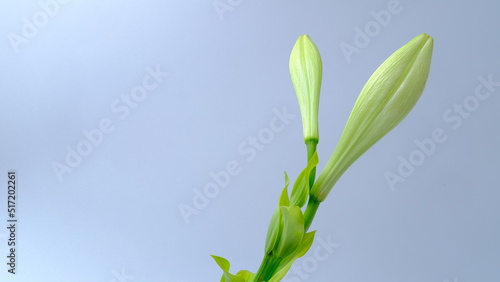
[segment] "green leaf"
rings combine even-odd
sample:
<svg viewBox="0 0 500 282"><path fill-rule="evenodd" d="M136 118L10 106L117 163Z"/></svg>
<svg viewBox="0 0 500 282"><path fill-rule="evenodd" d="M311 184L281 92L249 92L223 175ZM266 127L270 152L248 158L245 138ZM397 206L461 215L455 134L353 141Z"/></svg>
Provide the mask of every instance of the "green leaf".
<svg viewBox="0 0 500 282"><path fill-rule="evenodd" d="M211 255L219 266L223 271L224 272L222 276L220 281L223 282L247 282L244 278L240 276L240 277L233 275L229 273L230 265L229 261L225 258L213 255Z"/></svg>
<svg viewBox="0 0 500 282"><path fill-rule="evenodd" d="M304 233L304 219L303 214L301 210L298 206L292 206L288 207L279 207L283 215L283 228L278 239L277 245L275 249L276 252L274 254L278 257L283 258L294 252L302 240Z"/></svg>
<svg viewBox="0 0 500 282"><path fill-rule="evenodd" d="M309 249L311 246L314 240L314 236L316 231L311 231L313 232L306 233L303 238L299 246L296 250L289 258L284 260L284 265L279 267L279 269L268 282L278 282L282 280L285 276L295 261L297 259L301 257L305 254L306 254ZM287 262L285 261L290 260Z"/></svg>
<svg viewBox="0 0 500 282"><path fill-rule="evenodd" d="M289 185L289 178L286 172L285 173L285 185L280 196L279 202L278 206L288 206L290 205L290 201L288 195L288 191L287 189Z"/></svg>
<svg viewBox="0 0 500 282"><path fill-rule="evenodd" d="M282 217L280 209L280 206L289 206L290 203L288 195L289 177L285 171L285 185L280 196L279 202L278 206L274 212L272 217L268 228L268 232L266 238L265 253L268 254L271 252L276 244L277 240L282 229Z"/></svg>
<svg viewBox="0 0 500 282"><path fill-rule="evenodd" d="M304 170L300 173L295 182L292 190L290 202L290 206L296 206L303 207L306 203L308 199L309 195L310 188L309 183L309 177L312 170L318 165L319 161L316 151L311 158L308 164Z"/></svg>
<svg viewBox="0 0 500 282"><path fill-rule="evenodd" d="M268 254L273 250L278 240L278 238L282 229L282 217L281 212L279 207L277 207L274 212L272 217L268 228L268 232L266 238L265 253Z"/></svg>
<svg viewBox="0 0 500 282"><path fill-rule="evenodd" d="M253 273L247 270L241 270L235 275L239 278L242 278L243 280L243 282L249 282L255 279L255 273Z"/></svg>
<svg viewBox="0 0 500 282"><path fill-rule="evenodd" d="M222 257L217 256L213 255L210 256L216 261L216 262L223 271L228 272L229 272L230 266L230 264L228 260Z"/></svg>
<svg viewBox="0 0 500 282"><path fill-rule="evenodd" d="M312 245L314 241L315 231L313 231L305 234L298 248L297 247L297 251L295 254L295 258L297 258L301 257L306 254Z"/></svg>

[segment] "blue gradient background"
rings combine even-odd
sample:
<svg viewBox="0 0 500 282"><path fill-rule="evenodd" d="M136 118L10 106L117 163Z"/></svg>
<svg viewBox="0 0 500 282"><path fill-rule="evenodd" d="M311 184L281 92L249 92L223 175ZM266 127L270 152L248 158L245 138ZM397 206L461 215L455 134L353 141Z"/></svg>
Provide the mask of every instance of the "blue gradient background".
<svg viewBox="0 0 500 282"><path fill-rule="evenodd" d="M309 34L322 54L324 70L320 114L319 170L323 167L334 148L359 91L375 68L392 52L420 33L426 32L436 39L430 77L422 98L406 120L374 146L345 173L319 210L311 229L317 229L317 237L336 243L335 251L317 258L312 251L296 263L296 269L284 281L336 281L435 282L500 281L500 254L499 125L500 111L499 87L458 125L442 116L474 95L480 76L500 81L498 1L344 1L69 1L59 3L57 12L25 42L16 47L10 40L14 33L21 36L24 22L43 12L42 2L5 0L0 3L0 196L0 281L219 281L221 272L209 255L214 254L229 258L234 271L242 269L257 270L262 256L267 226L283 184L283 170L294 179L306 163L299 110L288 72L288 56L298 35ZM407 159L417 148L414 141L429 138L434 129L441 128L447 137L405 181L390 189L383 175L389 171L397 174L400 156ZM104 117L112 121L114 129L59 182L52 162L65 163L67 145L74 149L85 137L81 131L97 128ZM7 274L7 170L18 171L18 262L16 275ZM178 208L183 204L193 206L194 189L202 190L212 180L209 173L224 170L228 162L238 163L239 172L187 222ZM142 83L149 66L170 74L123 119L111 109L112 103ZM343 42L354 46L355 27L363 29L375 19L370 11L378 12L397 2L400 11L347 61L340 47ZM263 132L275 115L272 109L284 110L295 116L261 148L250 151L249 138ZM230 9L218 15L213 3L225 3Z"/></svg>

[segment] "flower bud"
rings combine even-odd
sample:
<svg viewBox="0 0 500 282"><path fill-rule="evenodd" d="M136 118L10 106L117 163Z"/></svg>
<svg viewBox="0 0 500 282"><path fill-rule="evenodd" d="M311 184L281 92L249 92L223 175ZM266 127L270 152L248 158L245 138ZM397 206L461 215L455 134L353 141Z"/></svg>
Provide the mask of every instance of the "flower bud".
<svg viewBox="0 0 500 282"><path fill-rule="evenodd" d="M326 198L332 187L353 162L404 119L419 99L426 83L430 68L433 46L433 38L426 34L421 34L396 51L387 59L379 67L371 76L362 90L356 102L337 145L327 164L312 188L311 193L317 200L322 201Z"/></svg>
<svg viewBox="0 0 500 282"><path fill-rule="evenodd" d="M297 40L292 50L289 61L290 76L296 93L302 117L304 140L313 140L317 141L319 139L318 120L318 113L320 92L322 77L322 63L320 54L316 46L307 35L302 35Z"/></svg>

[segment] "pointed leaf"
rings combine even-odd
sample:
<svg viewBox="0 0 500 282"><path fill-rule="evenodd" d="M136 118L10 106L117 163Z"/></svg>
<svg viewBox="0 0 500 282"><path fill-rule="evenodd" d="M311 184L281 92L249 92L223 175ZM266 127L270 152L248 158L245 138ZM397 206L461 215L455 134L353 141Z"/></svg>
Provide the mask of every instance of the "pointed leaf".
<svg viewBox="0 0 500 282"><path fill-rule="evenodd" d="M303 214L301 210L298 206L291 206L289 207L280 207L283 214L283 229L278 239L277 245L275 249L276 252L274 254L278 257L283 258L294 252L299 245L303 237L304 233L304 219Z"/></svg>
<svg viewBox="0 0 500 282"><path fill-rule="evenodd" d="M245 282L244 278L240 277L238 277L229 273L230 265L229 261L225 258L213 255L211 255L219 266L220 266L223 271L223 274L220 281L223 282Z"/></svg>
<svg viewBox="0 0 500 282"><path fill-rule="evenodd" d="M290 201L288 195L288 191L287 189L289 185L289 178L286 172L285 173L285 185L280 196L279 202L278 206L288 206L290 205Z"/></svg>
<svg viewBox="0 0 500 282"><path fill-rule="evenodd" d="M230 266L230 264L228 260L224 258L219 256L211 255L211 256L216 262L223 271L228 272L229 272Z"/></svg>
<svg viewBox="0 0 500 282"><path fill-rule="evenodd" d="M277 208L273 214L268 228L268 232L266 238L265 253L268 254L271 252L276 244L277 240L282 229L280 226L282 226L282 217L281 212L279 206L289 206L290 202L289 203L288 191L287 189L289 185L289 177L285 171L285 185L280 196L279 203Z"/></svg>
<svg viewBox="0 0 500 282"><path fill-rule="evenodd" d="M303 256L308 251L312 244L314 240L315 231L311 231L313 232L306 233L303 238L301 243L295 252L291 257L288 262L286 262L282 267L281 265L279 269L268 282L278 282L285 277L287 273L297 258L299 258Z"/></svg>
<svg viewBox="0 0 500 282"><path fill-rule="evenodd" d="M255 277L255 273L253 273L247 270L241 270L235 275L238 277L243 279L243 282L248 282L253 281L253 280Z"/></svg>
<svg viewBox="0 0 500 282"><path fill-rule="evenodd" d="M310 190L309 183L309 176L312 170L316 167L319 162L318 156L316 151L311 158L308 164L304 170L300 173L295 182L293 188L291 195L290 204L292 206L296 206L303 207L306 203L308 199Z"/></svg>
<svg viewBox="0 0 500 282"><path fill-rule="evenodd" d="M281 227L282 223L282 217L281 212L279 207L277 207L274 212L272 217L268 228L268 232L266 238L265 253L268 254L273 250L278 240L278 238L282 229Z"/></svg>
<svg viewBox="0 0 500 282"><path fill-rule="evenodd" d="M301 257L306 254L312 245L314 241L315 231L313 231L305 234L302 240L302 241L297 249L297 251L295 255L295 258L297 258Z"/></svg>

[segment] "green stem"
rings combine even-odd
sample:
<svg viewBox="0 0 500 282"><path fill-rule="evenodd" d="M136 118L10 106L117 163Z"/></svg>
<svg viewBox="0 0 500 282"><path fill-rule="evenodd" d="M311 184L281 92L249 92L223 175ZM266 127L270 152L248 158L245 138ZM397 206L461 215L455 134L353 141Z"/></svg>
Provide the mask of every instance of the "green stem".
<svg viewBox="0 0 500 282"><path fill-rule="evenodd" d="M314 196L310 195L309 200L304 215L304 219L305 233L308 230L315 216L316 212L319 207L320 203Z"/></svg>
<svg viewBox="0 0 500 282"><path fill-rule="evenodd" d="M275 257L271 253L270 255L266 254L265 255L257 272L255 277L254 282L258 282L267 281L273 276L279 266L282 259ZM311 224L317 210L320 202L310 195L308 204L304 215L305 219L305 230L306 232ZM308 163L313 156L314 156L318 142L318 139L309 139L305 141L307 149L307 157ZM310 172L309 179L309 186L312 187L314 183L315 179L316 170L315 168Z"/></svg>
<svg viewBox="0 0 500 282"><path fill-rule="evenodd" d="M316 151L317 143L318 145L318 140L316 139L306 139L305 142L307 149L307 162L309 163L310 160L313 156ZM315 168L311 170L309 178L309 184L311 188L313 184L314 184L316 171L316 168Z"/></svg>
<svg viewBox="0 0 500 282"><path fill-rule="evenodd" d="M313 156L316 151L316 148L318 143L318 139L312 138L308 138L310 139L306 139L305 142L307 148L307 152L308 160L309 161L312 156Z"/></svg>
<svg viewBox="0 0 500 282"><path fill-rule="evenodd" d="M256 274L255 279L254 281L257 282L263 281L262 278L263 280L266 270L266 269L269 263L270 258L266 253Z"/></svg>
<svg viewBox="0 0 500 282"><path fill-rule="evenodd" d="M304 215L304 219L305 233L308 230L313 220L320 203L317 199L310 194L309 199ZM318 139L310 139L305 141L307 147L307 151L308 163L316 151L316 148L318 143ZM309 182L309 186L312 187L315 180L316 168L310 171Z"/></svg>
<svg viewBox="0 0 500 282"><path fill-rule="evenodd" d="M258 282L267 281L274 275L274 273L277 269L281 261L281 258L274 257L271 253L271 255L266 254L263 259L263 260L255 277L254 282Z"/></svg>

